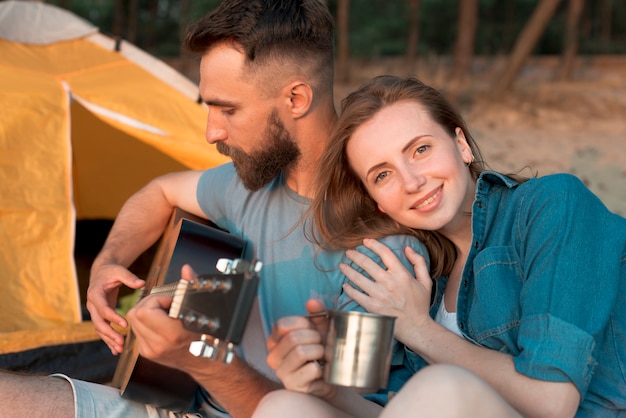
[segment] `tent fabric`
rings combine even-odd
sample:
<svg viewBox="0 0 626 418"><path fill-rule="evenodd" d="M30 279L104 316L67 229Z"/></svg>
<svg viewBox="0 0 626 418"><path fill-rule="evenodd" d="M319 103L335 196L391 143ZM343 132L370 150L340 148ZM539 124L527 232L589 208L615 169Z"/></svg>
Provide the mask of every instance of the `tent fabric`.
<svg viewBox="0 0 626 418"><path fill-rule="evenodd" d="M204 169L229 161L204 140L206 107L198 102L198 87L164 63L128 43L122 42L120 50L115 50L116 41L92 30L89 23L61 9L40 2L2 1L0 7L0 176L2 180L0 199L0 301L2 308L0 354L12 334L32 330L49 330L81 322L80 301L73 253L76 219L113 219L126 199L151 179L163 173L186 169Z"/></svg>
<svg viewBox="0 0 626 418"><path fill-rule="evenodd" d="M31 44L48 44L65 40L78 38L98 32L97 27L86 21L62 9L48 6L42 3L28 4L33 2L6 0L0 10L0 38L16 42ZM30 26L26 26L23 22L28 22ZM34 26L38 30L33 30Z"/></svg>

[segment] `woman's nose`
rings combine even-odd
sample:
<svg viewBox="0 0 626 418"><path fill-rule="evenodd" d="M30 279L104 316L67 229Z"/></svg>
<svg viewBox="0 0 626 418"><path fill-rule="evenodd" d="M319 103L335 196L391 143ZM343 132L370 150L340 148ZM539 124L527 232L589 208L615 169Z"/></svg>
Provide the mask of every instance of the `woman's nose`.
<svg viewBox="0 0 626 418"><path fill-rule="evenodd" d="M411 170L407 170L403 175L403 180L404 188L407 193L415 193L419 191L422 186L426 183L426 178L422 174L416 173Z"/></svg>

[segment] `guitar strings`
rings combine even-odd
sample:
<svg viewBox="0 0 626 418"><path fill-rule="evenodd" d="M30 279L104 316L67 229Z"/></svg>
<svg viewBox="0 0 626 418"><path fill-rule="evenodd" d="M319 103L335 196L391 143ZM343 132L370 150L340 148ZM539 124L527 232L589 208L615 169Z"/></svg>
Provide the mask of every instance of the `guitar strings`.
<svg viewBox="0 0 626 418"><path fill-rule="evenodd" d="M178 282L175 282L167 284L160 286L154 286L150 292L151 295L157 295L174 296L175 291L178 284Z"/></svg>

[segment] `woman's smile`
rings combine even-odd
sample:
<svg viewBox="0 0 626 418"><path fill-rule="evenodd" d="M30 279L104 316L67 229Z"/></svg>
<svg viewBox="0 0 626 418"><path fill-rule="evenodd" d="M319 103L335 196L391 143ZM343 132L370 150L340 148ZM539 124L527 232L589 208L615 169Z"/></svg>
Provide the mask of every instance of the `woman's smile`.
<svg viewBox="0 0 626 418"><path fill-rule="evenodd" d="M427 212L432 210L438 206L441 201L442 196L442 192L443 186L439 186L439 187L430 193L413 204L411 208L419 211L420 212Z"/></svg>

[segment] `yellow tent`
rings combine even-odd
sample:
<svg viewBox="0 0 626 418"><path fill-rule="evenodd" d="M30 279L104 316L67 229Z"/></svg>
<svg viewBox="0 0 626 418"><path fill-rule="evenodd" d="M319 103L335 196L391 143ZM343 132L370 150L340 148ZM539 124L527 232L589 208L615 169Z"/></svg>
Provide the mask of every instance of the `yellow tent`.
<svg viewBox="0 0 626 418"><path fill-rule="evenodd" d="M75 223L77 219L113 219L124 201L150 179L160 174L188 168L200 169L227 162L204 138L206 110L198 101L197 86L160 61L126 42L118 42L98 32L97 28L67 11L40 2L4 1L0 3L0 191L0 303L2 307L0 326L0 355L42 345L96 337L89 324L82 323L75 262L73 258Z"/></svg>

